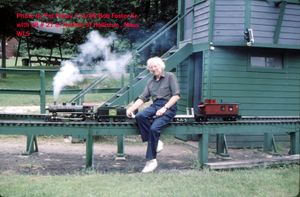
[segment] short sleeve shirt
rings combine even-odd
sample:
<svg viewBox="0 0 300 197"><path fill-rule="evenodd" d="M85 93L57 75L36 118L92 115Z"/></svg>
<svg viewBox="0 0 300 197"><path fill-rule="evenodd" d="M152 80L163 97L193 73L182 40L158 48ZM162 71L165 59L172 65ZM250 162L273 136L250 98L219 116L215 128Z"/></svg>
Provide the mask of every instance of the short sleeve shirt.
<svg viewBox="0 0 300 197"><path fill-rule="evenodd" d="M158 99L162 99L169 100L172 96L176 95L180 95L180 91L176 76L173 73L169 72L164 72L160 78L159 80L156 80L155 76L149 80L145 88L143 93L138 97L144 101L144 102L149 101L150 98L154 101Z"/></svg>

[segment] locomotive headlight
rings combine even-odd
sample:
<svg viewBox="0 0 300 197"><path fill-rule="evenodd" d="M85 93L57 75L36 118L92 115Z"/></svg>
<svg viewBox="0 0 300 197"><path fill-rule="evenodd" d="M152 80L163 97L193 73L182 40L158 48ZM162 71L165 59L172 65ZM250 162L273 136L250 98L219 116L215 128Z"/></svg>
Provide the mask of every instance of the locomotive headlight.
<svg viewBox="0 0 300 197"><path fill-rule="evenodd" d="M230 106L229 109L229 111L233 111L233 107Z"/></svg>
<svg viewBox="0 0 300 197"><path fill-rule="evenodd" d="M116 116L117 114L117 109L109 109L109 116Z"/></svg>

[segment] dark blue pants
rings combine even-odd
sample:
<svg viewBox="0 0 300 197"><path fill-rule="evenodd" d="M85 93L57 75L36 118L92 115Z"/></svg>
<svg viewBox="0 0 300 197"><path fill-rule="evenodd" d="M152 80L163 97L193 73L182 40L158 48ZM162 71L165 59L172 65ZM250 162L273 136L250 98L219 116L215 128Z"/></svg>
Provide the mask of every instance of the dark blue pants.
<svg viewBox="0 0 300 197"><path fill-rule="evenodd" d="M143 142L148 142L146 157L147 160L155 159L157 154L156 151L157 146L161 130L171 121L176 114L177 109L176 104L166 111L163 115L158 117L154 117L155 116L156 112L157 111L164 106L167 102L167 100L160 99L155 101L154 100L153 104L142 111L137 113L135 118L136 118L141 136ZM151 120L153 117L155 119Z"/></svg>

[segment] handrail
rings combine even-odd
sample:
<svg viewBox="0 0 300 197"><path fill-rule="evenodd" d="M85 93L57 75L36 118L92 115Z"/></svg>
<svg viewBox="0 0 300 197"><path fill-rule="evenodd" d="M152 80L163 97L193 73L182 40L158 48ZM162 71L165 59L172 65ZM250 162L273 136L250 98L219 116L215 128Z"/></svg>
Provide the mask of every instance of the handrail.
<svg viewBox="0 0 300 197"><path fill-rule="evenodd" d="M27 74L38 73L41 71L39 70L44 70L46 72L55 73L60 69L28 69L12 68L0 68L0 73L4 72L7 73L23 73Z"/></svg>
<svg viewBox="0 0 300 197"><path fill-rule="evenodd" d="M101 82L108 77L106 76L108 75L103 75L99 77L92 82L89 86L82 90L74 97L68 102L72 103L78 101L80 99L95 86Z"/></svg>
<svg viewBox="0 0 300 197"><path fill-rule="evenodd" d="M46 95L50 95L53 94L53 90L46 90L46 84L45 73L47 72L53 74L54 74L59 70L53 69L29 69L9 68L0 68L0 73L8 73L19 74L21 73L26 75L27 74L39 74L40 80L40 85L39 89L25 89L27 90L21 89L6 89L0 88L0 93L5 94L20 94L35 95L39 95L40 97L40 113L45 113L46 99ZM114 93L118 91L119 87L117 88L102 88L91 90L92 89L87 90L93 93ZM64 94L73 94L79 92L79 93L83 91L84 90L76 89L71 89L67 90L62 90L61 93Z"/></svg>

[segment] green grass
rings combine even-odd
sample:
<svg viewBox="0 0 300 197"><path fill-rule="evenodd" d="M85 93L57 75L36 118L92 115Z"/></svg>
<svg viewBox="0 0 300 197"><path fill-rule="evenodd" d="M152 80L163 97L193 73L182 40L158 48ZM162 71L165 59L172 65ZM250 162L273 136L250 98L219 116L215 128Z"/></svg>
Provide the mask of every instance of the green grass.
<svg viewBox="0 0 300 197"><path fill-rule="evenodd" d="M171 196L186 197L195 196L213 196L220 197L224 196L237 197L246 196L269 197L288 197L296 196L299 190L299 166L296 165L287 167L267 169L262 169L226 171L193 170L187 171L176 171L145 174L136 173L130 174L111 173L103 174L97 174L93 172L84 174L61 176L18 175L5 176L0 174L0 194L3 196L28 197L41 196L47 197L48 196L81 196L122 196L126 197L143 196L164 196L162 197Z"/></svg>

